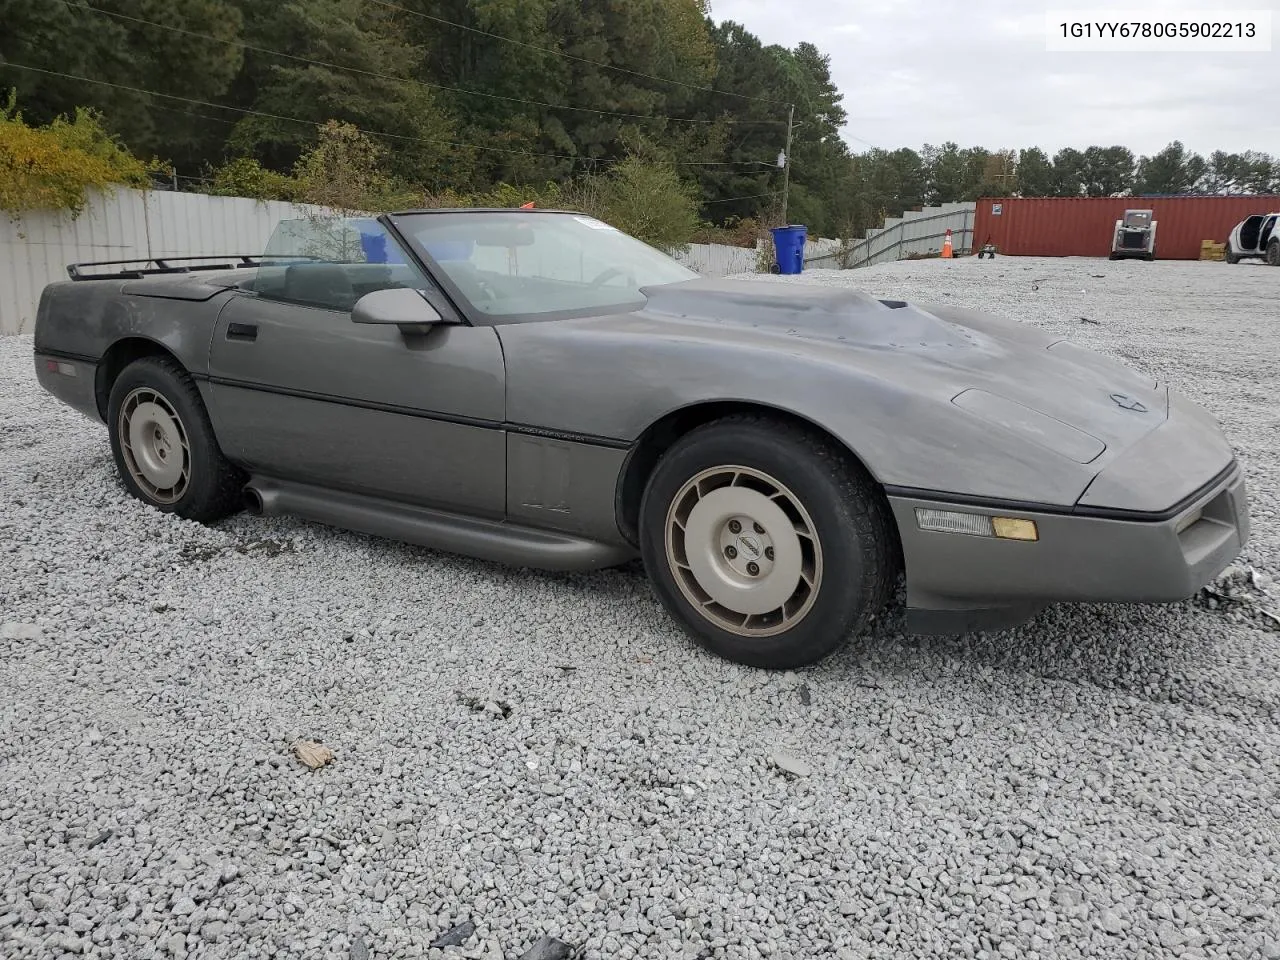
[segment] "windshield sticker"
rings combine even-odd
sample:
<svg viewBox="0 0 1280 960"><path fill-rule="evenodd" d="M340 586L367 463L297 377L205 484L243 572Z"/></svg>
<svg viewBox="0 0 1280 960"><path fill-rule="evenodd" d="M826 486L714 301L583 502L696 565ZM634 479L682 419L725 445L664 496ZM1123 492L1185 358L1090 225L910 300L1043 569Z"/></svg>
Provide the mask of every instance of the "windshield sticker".
<svg viewBox="0 0 1280 960"><path fill-rule="evenodd" d="M615 230L617 229L608 224L593 218L578 216L573 217L578 222L583 224L593 229L602 230Z"/></svg>

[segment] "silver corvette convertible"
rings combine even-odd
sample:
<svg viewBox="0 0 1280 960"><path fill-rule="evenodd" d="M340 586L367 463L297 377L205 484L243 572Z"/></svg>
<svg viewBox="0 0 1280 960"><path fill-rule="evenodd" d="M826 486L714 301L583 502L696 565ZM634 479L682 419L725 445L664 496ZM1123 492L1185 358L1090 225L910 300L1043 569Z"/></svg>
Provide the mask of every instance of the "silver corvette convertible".
<svg viewBox="0 0 1280 960"><path fill-rule="evenodd" d="M76 265L42 293L35 333L35 370L48 392L106 425L119 475L130 493L159 509L207 523L239 509L298 517L502 562L556 570L598 569L640 557L664 606L712 651L745 664L784 668L817 661L865 626L905 577L907 630L948 633L1009 627L1054 601L1170 602L1189 597L1235 558L1249 534L1245 490L1231 447L1212 416L1163 384L1036 328L974 312L874 298L855 291L795 283L701 279L662 253L589 216L545 210L407 211L364 220L318 218L280 223L264 255Z"/></svg>

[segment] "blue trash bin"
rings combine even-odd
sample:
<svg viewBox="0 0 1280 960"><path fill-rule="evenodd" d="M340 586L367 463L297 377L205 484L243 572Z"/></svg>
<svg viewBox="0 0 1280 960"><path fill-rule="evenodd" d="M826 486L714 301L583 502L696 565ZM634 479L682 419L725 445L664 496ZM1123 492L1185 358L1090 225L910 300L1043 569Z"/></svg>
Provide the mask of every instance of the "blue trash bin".
<svg viewBox="0 0 1280 960"><path fill-rule="evenodd" d="M803 269L804 248L808 229L803 225L790 225L771 229L776 255L779 274L800 274Z"/></svg>

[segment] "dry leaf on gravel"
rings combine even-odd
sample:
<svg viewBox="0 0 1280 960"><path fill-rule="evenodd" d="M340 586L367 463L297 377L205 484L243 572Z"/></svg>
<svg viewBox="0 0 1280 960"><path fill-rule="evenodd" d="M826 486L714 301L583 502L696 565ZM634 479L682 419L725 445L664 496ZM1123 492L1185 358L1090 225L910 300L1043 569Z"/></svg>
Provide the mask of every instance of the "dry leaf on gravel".
<svg viewBox="0 0 1280 960"><path fill-rule="evenodd" d="M331 749L319 742L308 740L300 740L294 744L293 749L296 757L313 770L321 768L334 760L336 756Z"/></svg>

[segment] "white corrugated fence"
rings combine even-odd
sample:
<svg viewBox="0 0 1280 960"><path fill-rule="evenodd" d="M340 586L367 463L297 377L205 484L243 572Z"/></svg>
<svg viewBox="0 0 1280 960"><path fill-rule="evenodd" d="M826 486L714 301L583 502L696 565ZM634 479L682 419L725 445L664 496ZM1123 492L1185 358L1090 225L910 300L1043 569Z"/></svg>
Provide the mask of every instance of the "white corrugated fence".
<svg viewBox="0 0 1280 960"><path fill-rule="evenodd" d="M31 332L40 293L47 283L68 279L66 265L77 262L172 256L261 254L276 223L318 208L273 201L208 196L200 194L122 189L111 195L94 194L78 219L39 211L15 221L0 220L0 334Z"/></svg>

